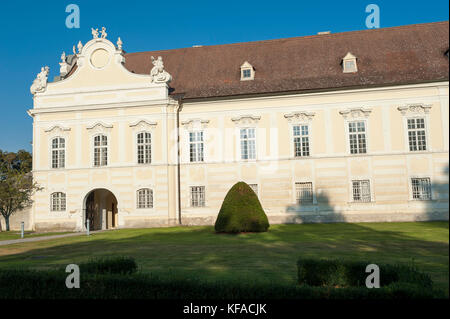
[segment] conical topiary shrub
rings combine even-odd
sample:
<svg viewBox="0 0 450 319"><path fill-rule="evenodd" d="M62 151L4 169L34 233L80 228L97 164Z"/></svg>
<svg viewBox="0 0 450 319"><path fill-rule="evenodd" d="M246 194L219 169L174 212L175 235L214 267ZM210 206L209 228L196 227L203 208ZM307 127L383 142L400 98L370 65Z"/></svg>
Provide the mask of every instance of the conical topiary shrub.
<svg viewBox="0 0 450 319"><path fill-rule="evenodd" d="M250 186L244 182L238 182L228 192L223 202L216 221L215 224L215 228L216 232L236 233L243 232L264 232L268 230L269 226L268 219L261 205L257 196Z"/></svg>

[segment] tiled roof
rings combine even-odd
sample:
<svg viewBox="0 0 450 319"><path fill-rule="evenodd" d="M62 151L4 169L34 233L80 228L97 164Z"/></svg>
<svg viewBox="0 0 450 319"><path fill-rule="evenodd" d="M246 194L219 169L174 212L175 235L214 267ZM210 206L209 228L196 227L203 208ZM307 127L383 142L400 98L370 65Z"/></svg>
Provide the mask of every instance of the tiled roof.
<svg viewBox="0 0 450 319"><path fill-rule="evenodd" d="M151 56L162 56L166 70L172 75L171 94L183 93L185 98L222 97L240 95L298 92L417 83L449 80L449 61L445 53L449 48L449 22L441 22L348 32L252 42L133 53L127 53L125 67L130 71L141 74L149 74L152 67ZM357 58L358 73L343 73L341 63L343 58L349 51ZM251 81L240 81L240 67L246 60L255 68L255 79Z"/></svg>

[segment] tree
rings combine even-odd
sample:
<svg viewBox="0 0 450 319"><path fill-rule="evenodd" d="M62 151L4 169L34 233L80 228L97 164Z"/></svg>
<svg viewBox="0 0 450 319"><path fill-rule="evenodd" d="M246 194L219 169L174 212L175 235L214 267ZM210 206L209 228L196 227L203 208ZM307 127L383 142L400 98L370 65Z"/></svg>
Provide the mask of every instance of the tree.
<svg viewBox="0 0 450 319"><path fill-rule="evenodd" d="M10 231L10 216L19 211L24 209L32 204L32 197L35 192L41 189L37 183L33 182L32 173L31 175L32 161L31 155L28 151L21 150L16 153L10 152L4 152L0 150L0 214L5 218L6 231Z"/></svg>
<svg viewBox="0 0 450 319"><path fill-rule="evenodd" d="M269 226L268 219L261 205L257 196L250 186L244 182L238 182L228 192L223 202L216 221L215 226L216 232L226 232L230 233L249 232L264 232L268 230Z"/></svg>

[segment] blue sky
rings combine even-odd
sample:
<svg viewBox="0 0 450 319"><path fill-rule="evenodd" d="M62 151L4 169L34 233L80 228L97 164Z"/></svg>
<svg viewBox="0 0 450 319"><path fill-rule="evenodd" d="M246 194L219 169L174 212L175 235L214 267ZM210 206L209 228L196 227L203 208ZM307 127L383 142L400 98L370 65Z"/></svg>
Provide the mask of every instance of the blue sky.
<svg viewBox="0 0 450 319"><path fill-rule="evenodd" d="M120 36L127 52L132 52L189 47L193 45L210 45L271 39L315 34L320 31L340 32L365 29L366 5L373 3L380 7L380 27L386 27L449 20L449 0L408 1L404 0L388 1L371 0L365 1L307 1L248 1L244 0L208 1L102 1L61 0L57 1L0 1L0 149L10 151L22 149L31 150L32 130L32 120L25 112L33 106L29 87L42 65L50 66L50 79L59 72L59 63L62 50L70 55L72 46L80 40L84 43L91 39L90 27L107 26L108 38L114 41ZM64 23L68 14L64 10L72 2L80 7L80 29L68 29Z"/></svg>

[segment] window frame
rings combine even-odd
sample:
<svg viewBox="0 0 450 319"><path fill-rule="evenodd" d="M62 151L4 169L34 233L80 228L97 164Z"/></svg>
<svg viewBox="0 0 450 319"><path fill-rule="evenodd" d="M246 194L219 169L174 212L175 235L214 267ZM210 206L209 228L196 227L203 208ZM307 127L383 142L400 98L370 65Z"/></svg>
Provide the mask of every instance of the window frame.
<svg viewBox="0 0 450 319"><path fill-rule="evenodd" d="M136 209L141 210L149 209L153 209L154 207L154 192L152 188L148 187L144 187L136 190ZM140 198L140 192L143 191L148 191L148 194L144 194L145 196L149 196L149 199L145 198L144 202L146 203L144 204L149 204L149 206L145 205L144 206L140 206L141 203Z"/></svg>
<svg viewBox="0 0 450 319"><path fill-rule="evenodd" d="M255 126L240 126L236 129L238 129L237 140L238 140L237 144L238 150L238 161L242 161L246 162L257 161L258 159L258 144L257 127ZM241 130L248 130L250 129L254 130L254 154L255 154L254 158L250 158L244 159L242 157L242 146L241 142L242 142L241 134ZM247 138L246 137L247 141L249 140L248 136ZM249 152L246 153L249 154Z"/></svg>
<svg viewBox="0 0 450 319"><path fill-rule="evenodd" d="M50 169L54 170L61 169L65 169L66 167L66 163L67 153L66 155L67 146L66 148L67 143L67 139L65 136L61 136L57 135L59 136L52 136L49 140L50 150L49 159L50 165ZM60 143L60 139L64 140L64 148L59 147L55 149L58 153L58 167L53 167L53 153L55 150L53 147L53 141L58 138L58 143ZM63 151L64 155L63 166L60 165L60 152Z"/></svg>
<svg viewBox="0 0 450 319"><path fill-rule="evenodd" d="M374 201L372 187L372 182L370 178L361 177L357 177L350 180L350 201L351 203L364 204L371 203ZM369 200L364 200L362 194L363 194L361 184L360 185L360 193L361 199L359 200L355 200L354 195L354 182L365 182L367 181L368 182L369 194L368 193Z"/></svg>
<svg viewBox="0 0 450 319"><path fill-rule="evenodd" d="M140 130L142 131L137 131L134 135L134 141L135 149L134 147L135 155L135 163L138 165L148 165L152 164L153 160L153 135L151 131L147 130ZM140 143L138 142L139 136L140 134L144 134L144 143L142 143L143 148L144 146L144 163L139 163L139 149ZM150 149L150 161L148 162L145 161L146 160L145 155L145 146L146 146L149 145ZM150 141L149 143L145 143L145 134L150 134Z"/></svg>
<svg viewBox="0 0 450 319"><path fill-rule="evenodd" d="M355 156L360 155L364 156L369 154L369 128L368 119L354 118L353 119L349 119L344 121L345 125L347 152L350 156ZM352 132L350 132L350 123L355 123L358 122L362 122L364 123L365 131L364 130L365 136L365 153L351 153L351 149L350 134L356 134ZM358 134L358 132L355 133ZM359 141L358 144L359 146Z"/></svg>
<svg viewBox="0 0 450 319"><path fill-rule="evenodd" d="M206 207L206 186L202 185L190 185L189 188L189 207L194 208L199 208ZM202 203L201 201L198 201L204 205L194 205L193 198L193 189L195 188L199 188L203 190L203 199ZM201 196L201 193L200 194Z"/></svg>
<svg viewBox="0 0 450 319"><path fill-rule="evenodd" d="M422 115L416 115L412 116L405 116L404 123L405 133L405 137L406 151L409 153L427 152L431 150L430 140L429 139L428 120L428 116ZM413 120L417 121L417 119L423 119L424 123L425 139L426 149L424 150L410 150L409 137L409 133L410 129L408 127L408 120ZM414 129L415 132L418 129ZM416 137L417 139L417 134Z"/></svg>
<svg viewBox="0 0 450 319"><path fill-rule="evenodd" d="M314 182L310 180L296 180L298 181L294 181L294 186L293 184L294 190L294 202L296 206L300 206L302 207L309 206L317 204L316 194L314 186ZM297 185L299 184L310 184L311 186L311 201L301 203L299 197L297 197L298 192L297 191Z"/></svg>
<svg viewBox="0 0 450 319"><path fill-rule="evenodd" d="M425 201L425 202L434 200L435 196L435 194L433 194L433 180L431 176L423 176L413 175L408 178L409 194L411 202L412 201L419 201L417 202ZM428 199L416 198L414 198L413 185L413 179L428 179L429 181L429 188L430 192L429 197Z"/></svg>
<svg viewBox="0 0 450 319"><path fill-rule="evenodd" d="M55 191L57 192L52 192L50 195L50 211L53 212L63 212L67 211L67 197L66 193L59 191ZM59 198L56 199L60 201L56 204L60 206L57 206L55 208L54 203L54 196L56 196L57 195L63 195Z"/></svg>
<svg viewBox="0 0 450 319"><path fill-rule="evenodd" d="M188 130L187 134L188 148L188 162L191 163L204 163L205 161L205 147L206 143L205 142L205 130ZM191 160L191 144L193 144L197 146L195 149L196 149L196 160L194 161ZM191 142L191 134L194 134L196 137L198 133L201 133L202 139L201 141L197 141ZM203 159L199 160L198 152L198 145L202 144L202 158Z"/></svg>
<svg viewBox="0 0 450 319"><path fill-rule="evenodd" d="M291 147L291 157L299 159L302 158L308 158L312 156L312 139L311 124L309 123L305 123L301 122L303 123L294 123L290 125L290 133L292 146ZM308 140L308 155L303 155L302 151L302 155L298 156L296 155L296 151L295 140L296 136L294 134L294 127L296 127L297 126L301 127L300 128L300 132L302 126L306 126L308 131L308 136L307 134ZM302 144L301 148L302 150L303 144L304 143L300 143ZM303 135L298 136L301 138L302 136Z"/></svg>
<svg viewBox="0 0 450 319"><path fill-rule="evenodd" d="M108 167L110 164L110 138L109 134L103 133L98 133L91 136L92 140L92 157L91 159L92 167L97 168ZM96 148L102 148L106 146L95 146L95 137L105 136L107 141L106 148L106 165L95 165L95 152ZM100 161L101 163L102 156L100 156Z"/></svg>

